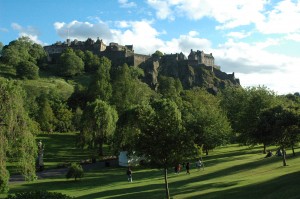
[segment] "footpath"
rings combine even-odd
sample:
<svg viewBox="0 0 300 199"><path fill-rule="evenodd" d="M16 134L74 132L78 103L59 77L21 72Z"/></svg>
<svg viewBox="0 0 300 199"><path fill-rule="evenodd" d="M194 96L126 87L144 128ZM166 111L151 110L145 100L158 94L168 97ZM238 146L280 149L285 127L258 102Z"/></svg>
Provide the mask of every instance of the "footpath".
<svg viewBox="0 0 300 199"><path fill-rule="evenodd" d="M45 179L45 178L61 176L66 174L68 170L68 168L59 168L57 169L44 169L46 170L36 172L38 179ZM95 163L83 164L82 167L85 172L86 172L93 169L109 167L110 166L115 166L117 165L117 161L115 160L110 160L106 161L100 161ZM9 183L20 183L25 181L24 177L21 175L14 175L10 177Z"/></svg>

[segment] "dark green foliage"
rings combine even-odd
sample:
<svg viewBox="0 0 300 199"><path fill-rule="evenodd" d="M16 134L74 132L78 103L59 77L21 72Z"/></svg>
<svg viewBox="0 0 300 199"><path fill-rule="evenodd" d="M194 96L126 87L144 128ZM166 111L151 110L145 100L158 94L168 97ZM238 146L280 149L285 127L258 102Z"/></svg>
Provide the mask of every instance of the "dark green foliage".
<svg viewBox="0 0 300 199"><path fill-rule="evenodd" d="M156 51L156 52L152 54L152 57L155 58L159 58L163 56L163 53L161 51L157 50Z"/></svg>
<svg viewBox="0 0 300 199"><path fill-rule="evenodd" d="M44 61L46 57L46 53L41 45L33 43L28 37L22 37L17 40L15 40L11 42L3 48L2 56L2 60L8 65L12 66L13 67L17 67L22 61L25 62L30 62L34 64L35 65L41 65Z"/></svg>
<svg viewBox="0 0 300 199"><path fill-rule="evenodd" d="M64 194L55 192L41 191L36 190L32 191L26 191L17 193L14 195L10 195L5 199L72 199L73 197L68 196Z"/></svg>
<svg viewBox="0 0 300 199"><path fill-rule="evenodd" d="M103 146L104 142L111 139L116 128L116 124L118 119L118 115L116 110L111 106L107 103L98 99L93 102L88 103L85 109L81 118L81 123L82 127L80 133L80 139L82 144L81 146L87 145L91 148L98 149L99 155L103 155Z"/></svg>
<svg viewBox="0 0 300 199"><path fill-rule="evenodd" d="M84 68L84 63L80 57L78 57L72 49L66 49L65 52L62 53L60 57L59 64L60 62L60 75L67 77L71 77L76 75L82 73Z"/></svg>
<svg viewBox="0 0 300 199"><path fill-rule="evenodd" d="M184 124L187 130L193 135L195 143L199 146L203 146L203 148L208 155L208 151L213 149L228 142L231 131L230 124L224 112L220 108L219 102L217 98L213 95L204 90L198 89L194 89L196 90L185 91L182 96L183 102L183 111L182 109Z"/></svg>
<svg viewBox="0 0 300 199"><path fill-rule="evenodd" d="M88 89L88 93L89 101L93 101L97 99L103 100L104 101L109 102L110 99L112 95L112 86L110 82L110 77L111 61L105 57L103 57L98 60L99 64L96 66L98 67L94 76L90 84Z"/></svg>
<svg viewBox="0 0 300 199"><path fill-rule="evenodd" d="M26 180L35 180L35 168L34 161L36 154L36 146L35 139L33 134L37 131L36 127L28 116L27 112L24 108L24 99L26 99L26 96L20 85L13 81L4 80L0 79L0 162L1 184L1 190L5 191L8 181L8 177L6 169L6 162L9 157L13 158L15 162L17 162L19 166L19 170L24 176Z"/></svg>
<svg viewBox="0 0 300 199"><path fill-rule="evenodd" d="M72 163L68 170L67 175L66 173L66 177L67 179L71 178L75 178L74 179L76 182L77 178L82 178L84 176L84 172L82 167L81 165L76 163Z"/></svg>
<svg viewBox="0 0 300 199"><path fill-rule="evenodd" d="M39 76L39 70L38 66L36 66L33 62L27 61L21 61L16 67L16 72L17 76L18 76L23 79L37 79Z"/></svg>
<svg viewBox="0 0 300 199"><path fill-rule="evenodd" d="M85 51L84 54L84 70L87 72L93 72L97 71L98 67L99 69L100 62L101 62L99 57L96 55L95 55L90 51ZM81 54L80 55L81 57Z"/></svg>
<svg viewBox="0 0 300 199"><path fill-rule="evenodd" d="M6 193L8 190L8 186L9 176L10 176L8 171L7 171L5 167L6 165L2 163L1 165L0 163L0 193ZM0 155L3 156L5 155L3 153L2 155L3 150L0 151L2 153Z"/></svg>

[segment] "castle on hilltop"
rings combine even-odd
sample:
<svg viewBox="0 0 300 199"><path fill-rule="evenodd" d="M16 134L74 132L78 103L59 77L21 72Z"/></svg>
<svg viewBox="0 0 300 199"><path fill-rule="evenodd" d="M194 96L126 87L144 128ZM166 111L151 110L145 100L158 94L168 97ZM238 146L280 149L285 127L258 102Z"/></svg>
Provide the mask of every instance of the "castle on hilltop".
<svg viewBox="0 0 300 199"><path fill-rule="evenodd" d="M149 55L144 55L135 53L133 49L133 45L127 45L123 46L113 42L107 45L101 40L99 38L95 41L89 38L85 41L80 41L76 40L76 39L72 41L68 39L64 42L57 42L53 44L48 46L44 46L45 51L48 53L48 61L53 63L57 62L59 57L65 49L70 48L74 50L90 51L97 55L106 57L110 59L114 65L118 65L126 63L130 66L138 66L150 59L152 57ZM214 64L214 58L212 54L213 53L207 54L200 50L195 51L191 50L191 51L187 58L183 53L169 54L165 54L160 58L164 61L176 61L185 62L190 65L194 66L203 64L212 68L220 68Z"/></svg>

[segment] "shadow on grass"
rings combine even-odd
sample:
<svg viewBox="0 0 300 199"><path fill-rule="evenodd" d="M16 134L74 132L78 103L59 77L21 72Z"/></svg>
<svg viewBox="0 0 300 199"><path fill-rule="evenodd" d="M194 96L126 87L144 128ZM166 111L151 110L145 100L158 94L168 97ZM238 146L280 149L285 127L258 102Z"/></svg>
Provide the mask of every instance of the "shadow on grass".
<svg viewBox="0 0 300 199"><path fill-rule="evenodd" d="M235 188L219 191L212 192L205 194L198 195L191 197L184 197L188 199L197 198L203 198L201 199L210 198L232 198L230 199L236 198L251 199L255 198L272 199L295 199L300 197L299 182L300 184L300 171L275 178L271 180L242 187ZM185 190L186 192L190 190Z"/></svg>

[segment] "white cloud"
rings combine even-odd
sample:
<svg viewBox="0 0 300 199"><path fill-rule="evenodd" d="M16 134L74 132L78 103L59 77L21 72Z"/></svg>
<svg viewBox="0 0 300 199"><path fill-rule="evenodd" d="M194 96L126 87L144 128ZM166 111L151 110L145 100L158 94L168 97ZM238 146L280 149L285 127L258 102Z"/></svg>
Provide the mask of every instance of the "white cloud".
<svg viewBox="0 0 300 199"><path fill-rule="evenodd" d="M253 33L249 32L241 31L243 32L231 32L227 34L227 37L229 37L237 39L242 39L248 37Z"/></svg>
<svg viewBox="0 0 300 199"><path fill-rule="evenodd" d="M217 64L221 66L221 70L228 73L235 72L235 76L240 79L242 86L255 86L264 85L272 90L282 94L289 92L299 92L300 79L298 74L300 73L300 58L297 58L269 52L264 49L270 45L276 45L277 41L267 40L264 42L251 44L240 42L234 42L233 40L229 40L213 51Z"/></svg>
<svg viewBox="0 0 300 199"><path fill-rule="evenodd" d="M43 45L44 43L38 39L39 33L39 31L33 27L31 26L29 26L25 28L17 23L12 23L11 26L13 29L19 32L19 34L18 32L19 37L25 36L23 37L29 37L33 42Z"/></svg>
<svg viewBox="0 0 300 199"><path fill-rule="evenodd" d="M294 33L292 34L287 34L289 35L285 36L285 39L294 41L299 42L300 42L300 33Z"/></svg>
<svg viewBox="0 0 300 199"><path fill-rule="evenodd" d="M265 19L256 23L257 29L261 32L265 34L271 34L275 33L277 34L282 33L280 34L299 32L300 30L300 2L298 1L284 0L286 1L282 1L278 2L273 9L265 13Z"/></svg>
<svg viewBox="0 0 300 199"><path fill-rule="evenodd" d="M156 10L156 14L159 19L170 19L174 20L176 15L179 16L185 16L193 20L199 20L205 17L213 18L214 19L221 24L217 29L225 29L237 27L243 25L248 25L252 23L263 20L264 16L261 14L267 1L267 0L254 1L242 0L221 1L219 0L204 0L200 1L190 0L148 0L147 3Z"/></svg>
<svg viewBox="0 0 300 199"><path fill-rule="evenodd" d="M6 33L10 31L6 28L0 28L0 32L5 32Z"/></svg>
<svg viewBox="0 0 300 199"><path fill-rule="evenodd" d="M128 0L118 0L119 3L121 7L126 8L136 7L136 3L134 2L128 2Z"/></svg>
<svg viewBox="0 0 300 199"><path fill-rule="evenodd" d="M99 21L97 23L83 22L77 21L75 20L67 24L67 23L63 22L56 22L54 23L54 27L57 33L61 38L65 39L69 37L71 39L85 40L88 38L96 39L98 37L102 38L107 41L110 41L112 38L112 33L107 24L103 22Z"/></svg>

